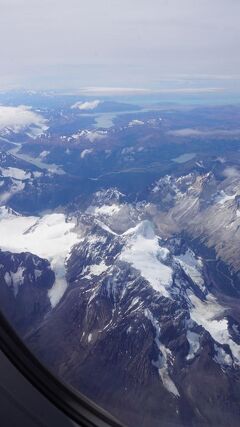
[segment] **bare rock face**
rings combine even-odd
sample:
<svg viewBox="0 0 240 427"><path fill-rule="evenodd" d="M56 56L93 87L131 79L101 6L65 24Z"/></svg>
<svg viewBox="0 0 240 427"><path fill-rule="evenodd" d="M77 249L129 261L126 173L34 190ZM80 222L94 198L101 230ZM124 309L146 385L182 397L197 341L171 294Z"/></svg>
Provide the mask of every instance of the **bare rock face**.
<svg viewBox="0 0 240 427"><path fill-rule="evenodd" d="M238 273L240 266L239 261L240 257L239 238L240 213L238 209L239 201L240 187L238 179L226 180L217 182L213 174L209 173L200 176L193 174L176 178L164 178L155 183L151 191L151 199L155 200L159 207L156 219L160 231L170 234L175 231L185 231L191 238L195 238L204 243L206 246L215 250L217 256L221 258L231 268L233 272ZM169 198L172 201L170 206L168 199L165 203L166 184L167 184Z"/></svg>

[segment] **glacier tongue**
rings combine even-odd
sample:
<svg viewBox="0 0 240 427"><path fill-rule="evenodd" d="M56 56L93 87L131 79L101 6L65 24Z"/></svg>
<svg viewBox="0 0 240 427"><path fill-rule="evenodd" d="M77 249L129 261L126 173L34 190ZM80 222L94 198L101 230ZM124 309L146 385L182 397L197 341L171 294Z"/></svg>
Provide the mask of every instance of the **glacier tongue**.
<svg viewBox="0 0 240 427"><path fill-rule="evenodd" d="M149 309L146 309L144 313L146 317L150 320L155 331L155 342L159 351L158 357L157 361L152 361L152 364L158 369L159 375L165 388L176 397L180 396L178 389L169 375L168 368L168 364L172 363L173 359L173 356L171 352L160 340L160 326L158 321L154 317Z"/></svg>

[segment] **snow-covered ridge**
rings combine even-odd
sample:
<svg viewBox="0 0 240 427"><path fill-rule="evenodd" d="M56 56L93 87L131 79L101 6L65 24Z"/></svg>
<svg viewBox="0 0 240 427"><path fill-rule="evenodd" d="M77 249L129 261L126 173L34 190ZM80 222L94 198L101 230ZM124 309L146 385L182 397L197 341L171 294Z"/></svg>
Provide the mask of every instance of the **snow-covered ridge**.
<svg viewBox="0 0 240 427"><path fill-rule="evenodd" d="M76 141L77 142L82 140L87 140L92 143L103 139L107 137L107 131L101 130L97 130L93 131L89 130L85 129L87 130L82 130L73 134L70 136L66 136L64 135L60 137L61 140L65 142L72 142Z"/></svg>
<svg viewBox="0 0 240 427"><path fill-rule="evenodd" d="M0 247L2 250L9 251L14 253L29 252L42 258L49 260L51 267L55 274L55 282L49 293L50 302L53 307L60 301L67 287L67 283L65 277L65 261L70 252L72 247L79 241L79 237L74 230L75 222L68 222L64 214L58 213L49 214L42 217L16 215L14 212L8 210L4 207L0 207Z"/></svg>
<svg viewBox="0 0 240 427"><path fill-rule="evenodd" d="M164 248L159 245L159 238L156 236L151 222L146 220L142 222L135 227L129 230L123 234L123 237L127 237L126 245L120 255L119 259L129 263L135 268L140 271L141 275L149 282L153 289L159 292L165 297L169 297L169 288L172 284L172 278L173 272L171 268L163 263L167 258L169 252L168 249Z"/></svg>
<svg viewBox="0 0 240 427"><path fill-rule="evenodd" d="M201 333L197 327L202 326L211 336L214 341L217 350L214 360L223 367L234 363L239 364L240 360L240 347L234 340L229 331L228 322L225 314L226 310L209 291L204 281L203 261L189 248L178 255L174 255L165 245L161 238L156 234L153 223L146 219L121 234L117 234L95 217L94 221L103 229L117 238L122 246L119 253L115 257L114 262L123 261L129 264L140 273L153 289L161 295L172 300L183 299L188 306L190 318L186 327L187 331L186 338L189 344L189 350L186 360L191 362L201 350L200 337ZM85 280L94 276L108 275L112 265L107 265L103 262L91 265L86 270ZM159 343L159 348L162 354L156 363L162 380L166 373L168 353ZM108 215L114 215L114 205L106 207L103 205L94 212L99 215L102 207L106 221ZM134 307L135 312L142 309L140 301L138 296L131 301L129 309ZM233 357L222 348L225 344L229 345ZM95 239L100 242L101 236L96 234ZM195 292L197 287L200 292Z"/></svg>
<svg viewBox="0 0 240 427"><path fill-rule="evenodd" d="M205 301L192 291L186 289L185 297L188 302L191 319L210 333L211 337L215 341L216 351L215 361L223 366L225 364L231 365L234 361L236 364L240 364L240 345L233 340L229 332L228 321L225 315L226 309L210 294L205 286L202 269L203 269L202 259L196 257L193 251L189 249L183 254L176 256L171 255L168 249L160 245L161 241L159 237L155 234L153 226L150 221L143 221L135 227L122 234L127 238L126 244L122 251L119 258L129 263L135 268L140 271L141 275L147 280L154 290L169 298L174 298L174 283L173 278L177 268L181 268L185 273L198 287L206 297ZM193 359L200 348L199 335L188 327L187 338L190 348L187 360ZM231 358L221 346L228 344L233 356L233 360ZM163 366L163 360L160 356L158 366ZM182 287L181 292L185 291Z"/></svg>

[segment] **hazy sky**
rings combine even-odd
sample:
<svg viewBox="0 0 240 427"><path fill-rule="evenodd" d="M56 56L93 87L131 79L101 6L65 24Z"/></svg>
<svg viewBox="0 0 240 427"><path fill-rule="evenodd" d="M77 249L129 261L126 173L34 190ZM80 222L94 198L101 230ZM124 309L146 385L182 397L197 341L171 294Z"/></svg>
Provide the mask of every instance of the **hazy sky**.
<svg viewBox="0 0 240 427"><path fill-rule="evenodd" d="M240 0L0 0L0 56L1 60L0 75L0 88L18 85L35 88L70 88L86 86L147 87L171 87L172 83L166 80L187 78L185 84L191 85L196 76L203 78L221 76L228 82L231 76L240 76ZM211 86L217 86L215 81Z"/></svg>

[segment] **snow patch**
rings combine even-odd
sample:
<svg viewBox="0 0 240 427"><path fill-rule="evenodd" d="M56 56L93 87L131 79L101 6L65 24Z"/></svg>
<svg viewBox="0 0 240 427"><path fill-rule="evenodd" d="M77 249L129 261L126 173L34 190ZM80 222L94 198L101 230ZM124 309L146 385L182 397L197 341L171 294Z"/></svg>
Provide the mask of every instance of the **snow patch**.
<svg viewBox="0 0 240 427"><path fill-rule="evenodd" d="M101 221L96 219L96 221L95 219L97 225L98 225L104 230L109 233L113 235L118 236L118 234L114 232L114 231L109 228L111 227L109 227Z"/></svg>
<svg viewBox="0 0 240 427"><path fill-rule="evenodd" d="M188 330L187 333L187 338L189 345L189 352L186 358L188 360L192 360L196 355L196 354L200 348L199 335L198 333Z"/></svg>
<svg viewBox="0 0 240 427"><path fill-rule="evenodd" d="M48 293L53 308L61 299L67 287L65 275L65 261L70 252L71 248L79 241L78 236L73 230L75 226L75 222L67 222L65 215L58 213L49 214L42 217L26 216L16 215L10 212L6 213L6 209L2 208L0 211L0 249L16 253L29 252L45 259L48 259L55 274L55 281L53 286Z"/></svg>
<svg viewBox="0 0 240 427"><path fill-rule="evenodd" d="M17 296L19 289L19 287L23 284L24 280L24 276L23 276L25 269L22 267L18 267L17 271L15 272L6 272L4 278L6 283L10 288L12 285L13 289L13 292L15 297Z"/></svg>
<svg viewBox="0 0 240 427"><path fill-rule="evenodd" d="M89 268L89 272L87 276L84 276L87 278L89 276L99 276L109 268L105 263L103 260L100 264L95 264L90 266Z"/></svg>
<svg viewBox="0 0 240 427"><path fill-rule="evenodd" d="M25 180L30 178L31 176L31 174L26 172L23 170L18 168L12 167L8 167L6 168L0 168L2 176L6 177L10 177L14 179L21 180Z"/></svg>
<svg viewBox="0 0 240 427"><path fill-rule="evenodd" d="M44 174L42 172L38 171L34 171L33 174L34 178L39 178Z"/></svg>
<svg viewBox="0 0 240 427"><path fill-rule="evenodd" d="M88 339L88 343L90 343L92 340L92 336L91 332L88 336L87 341Z"/></svg>
<svg viewBox="0 0 240 427"><path fill-rule="evenodd" d="M221 365L222 367L227 366L231 366L233 362L233 361L230 355L226 353L224 349L221 347L215 344L214 345L215 354L214 358L215 362Z"/></svg>

